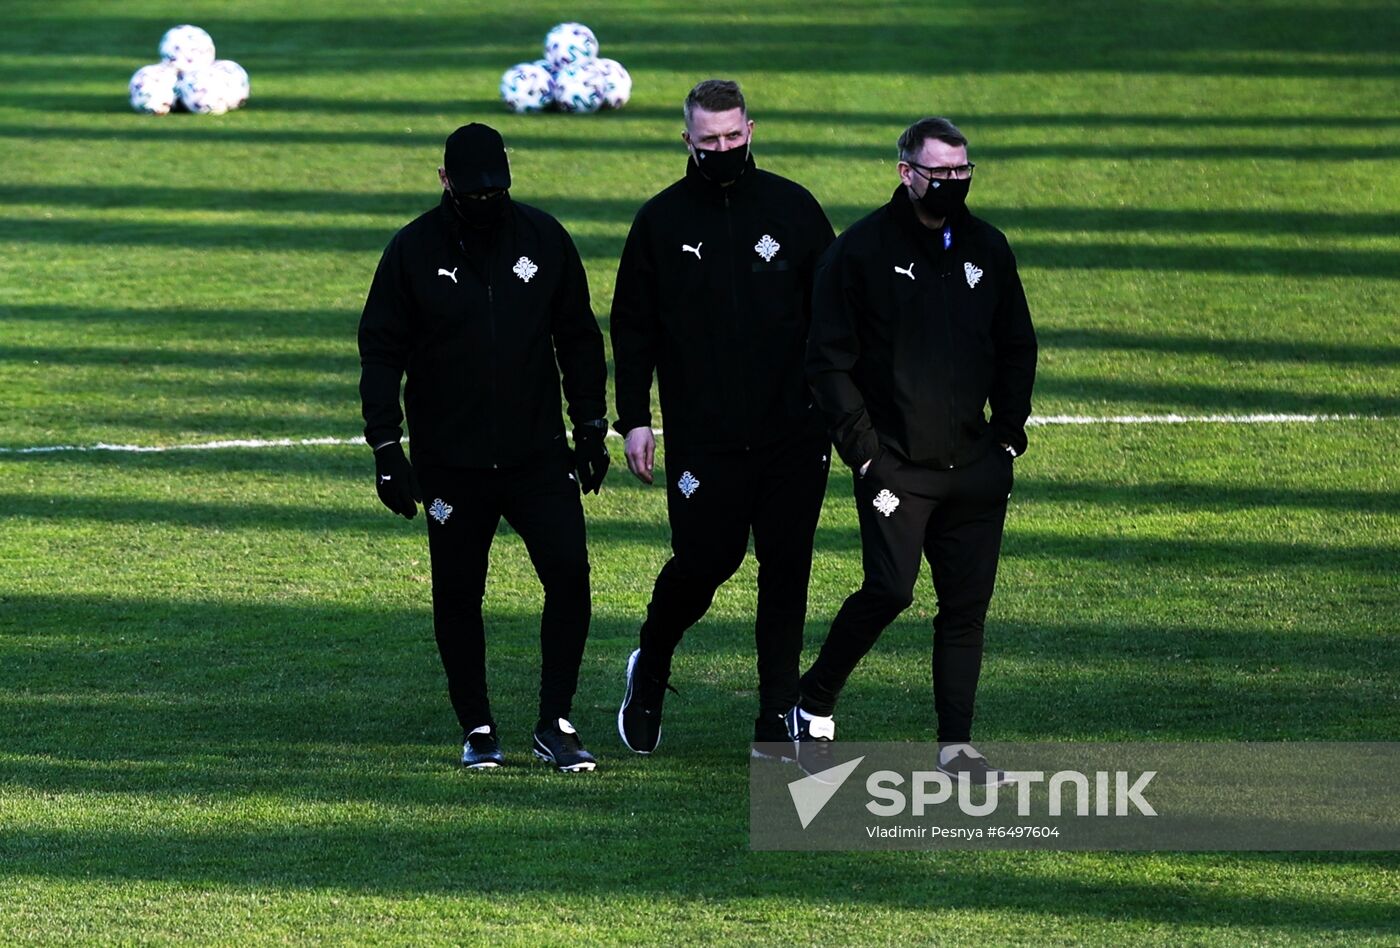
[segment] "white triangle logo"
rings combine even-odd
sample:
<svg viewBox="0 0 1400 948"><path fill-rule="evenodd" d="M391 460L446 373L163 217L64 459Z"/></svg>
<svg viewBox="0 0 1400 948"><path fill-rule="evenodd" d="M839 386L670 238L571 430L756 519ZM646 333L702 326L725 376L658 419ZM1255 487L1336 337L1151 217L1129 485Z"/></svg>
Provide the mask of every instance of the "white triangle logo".
<svg viewBox="0 0 1400 948"><path fill-rule="evenodd" d="M807 828L863 760L863 756L837 766L789 783L788 788L803 829Z"/></svg>

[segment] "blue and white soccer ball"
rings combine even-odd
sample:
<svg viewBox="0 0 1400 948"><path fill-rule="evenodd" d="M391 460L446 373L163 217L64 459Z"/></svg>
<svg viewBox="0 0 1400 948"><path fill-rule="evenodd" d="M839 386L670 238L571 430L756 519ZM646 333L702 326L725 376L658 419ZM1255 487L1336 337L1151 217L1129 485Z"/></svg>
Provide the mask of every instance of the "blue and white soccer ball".
<svg viewBox="0 0 1400 948"><path fill-rule="evenodd" d="M231 61L224 60L183 73L177 87L181 104L190 112L202 114L222 114L240 106L248 99L249 85L247 74L238 64Z"/></svg>
<svg viewBox="0 0 1400 948"><path fill-rule="evenodd" d="M544 41L544 57L549 63L551 70L556 72L581 60L595 58L599 48L595 35L586 25L574 22L559 23L548 31Z"/></svg>
<svg viewBox="0 0 1400 948"><path fill-rule="evenodd" d="M561 111L584 114L597 112L603 105L601 87L603 79L594 60L582 59L559 70L554 77L552 93L555 104Z"/></svg>
<svg viewBox="0 0 1400 948"><path fill-rule="evenodd" d="M547 107L553 102L552 89L553 77L548 69L535 63L520 63L507 70L500 80L500 94L506 105L516 113L538 112Z"/></svg>
<svg viewBox="0 0 1400 948"><path fill-rule="evenodd" d="M626 69L616 60L606 58L594 60L599 90L605 108L619 109L629 101L632 88L632 79Z"/></svg>
<svg viewBox="0 0 1400 948"><path fill-rule="evenodd" d="M171 63L162 62L141 67L132 76L129 85L129 100L132 108L138 112L159 115L169 114L178 99L176 88L179 78L179 71Z"/></svg>
<svg viewBox="0 0 1400 948"><path fill-rule="evenodd" d="M190 70L210 65L215 61L215 47L211 36L204 30L196 26L186 24L171 28L163 36L159 45L159 54L163 60L172 64L183 73Z"/></svg>

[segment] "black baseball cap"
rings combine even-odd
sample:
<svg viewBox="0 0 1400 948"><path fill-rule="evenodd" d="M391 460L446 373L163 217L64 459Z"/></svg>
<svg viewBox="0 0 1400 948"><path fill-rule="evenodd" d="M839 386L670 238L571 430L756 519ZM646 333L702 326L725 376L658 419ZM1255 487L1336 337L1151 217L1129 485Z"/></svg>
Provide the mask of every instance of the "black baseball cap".
<svg viewBox="0 0 1400 948"><path fill-rule="evenodd" d="M466 194L489 189L509 189L511 185L509 165L503 141L499 133L492 127L479 123L472 123L458 128L445 140L444 169L455 190Z"/></svg>

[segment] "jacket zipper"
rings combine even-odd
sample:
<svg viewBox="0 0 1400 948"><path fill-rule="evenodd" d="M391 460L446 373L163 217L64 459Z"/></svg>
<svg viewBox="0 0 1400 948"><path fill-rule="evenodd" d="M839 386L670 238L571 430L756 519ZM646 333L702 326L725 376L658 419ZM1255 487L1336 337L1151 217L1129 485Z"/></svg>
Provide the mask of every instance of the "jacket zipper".
<svg viewBox="0 0 1400 948"><path fill-rule="evenodd" d="M491 358L491 397L490 401L491 431L491 443L492 469L498 468L498 438L497 373L498 359ZM494 355L497 351L493 283L492 278L494 255L488 254L487 275L488 307L488 316L490 332L491 351Z"/></svg>
<svg viewBox="0 0 1400 948"><path fill-rule="evenodd" d="M731 287L731 320L737 320L740 312L738 288L737 267L729 193L725 191L723 195L724 214L726 223L727 243L727 249L729 254L728 265ZM749 452L748 435L746 431L744 450Z"/></svg>
<svg viewBox="0 0 1400 948"><path fill-rule="evenodd" d="M951 317L948 296L948 285L949 273L940 274L939 282L942 305L941 315L944 329L945 341L944 358L946 369L945 377L948 386L947 405L947 437L945 443L947 454L947 468L953 468L954 443L955 398L953 346L951 327Z"/></svg>

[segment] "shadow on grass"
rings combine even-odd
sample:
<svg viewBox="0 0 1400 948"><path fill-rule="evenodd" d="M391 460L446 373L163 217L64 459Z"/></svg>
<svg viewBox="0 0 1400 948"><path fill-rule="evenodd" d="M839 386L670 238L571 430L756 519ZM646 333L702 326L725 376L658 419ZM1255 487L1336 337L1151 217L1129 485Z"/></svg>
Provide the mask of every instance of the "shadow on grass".
<svg viewBox="0 0 1400 948"><path fill-rule="evenodd" d="M204 116L180 115L163 123L120 127L0 125L0 139L84 141L150 141L183 144L298 145L354 145L431 147L440 149L452 126L465 118L458 116L429 131L391 131L251 128L236 120L208 122ZM1111 161L1144 160L1237 161L1387 161L1400 155L1400 147L1386 144L1191 144L1186 157L1180 144L1114 144L1049 142L1025 145L983 144L972 149L979 160ZM570 137L561 133L579 119L575 116L546 113L535 118L533 130L511 129L505 136L509 147L551 154L566 152L662 152L678 155L682 153L673 139L621 135ZM808 158L818 156L894 165L888 141L831 142L766 139L755 145L755 155Z"/></svg>
<svg viewBox="0 0 1400 948"><path fill-rule="evenodd" d="M1295 340L1200 336L1166 333L1140 333L1108 328L1068 328L1037 326L1038 339L1042 350L1121 350L1147 352L1165 355L1208 355L1245 363L1274 362L1292 362L1322 365L1352 365L1385 368L1400 367L1400 347L1380 340L1370 344L1328 342L1324 339Z"/></svg>
<svg viewBox="0 0 1400 948"><path fill-rule="evenodd" d="M1384 544L1341 543L1329 544L1243 539L1212 535L1186 538L1054 533L1013 527L1003 541L1002 558L1009 561L1079 561L1125 568L1210 575L1248 569L1286 570L1334 570L1385 575L1393 564L1395 549ZM175 501L65 496L61 505L46 493L0 493L0 520L15 518L102 523L164 524L213 529L264 529L388 533L402 528L373 504L367 489L363 507L309 506L298 502L292 486L283 502L241 500L235 503L203 501L187 496ZM1376 492L1238 488L1185 484L1111 485L1029 480L1018 487L1019 502L1128 506L1135 509L1216 510L1303 508L1370 512L1395 510L1395 499ZM306 460L321 461L320 456L286 448L269 454L261 464L236 451L176 452L159 455L115 455L99 452L7 456L28 463L94 464L129 470L289 470L305 471ZM587 510L588 529L596 563L600 550L628 545L668 549L671 534L666 523L622 519ZM850 505L848 479L836 474L829 482L825 517L816 534L816 550L828 553L856 553L862 548L857 527L830 523L831 514ZM311 469L347 481L366 477L362 458L342 452ZM641 490L624 471L616 468L610 472L607 490Z"/></svg>
<svg viewBox="0 0 1400 948"><path fill-rule="evenodd" d="M249 211L382 215L406 222L434 205L436 194L430 190L365 192L301 189L256 189L136 185L109 187L94 185L55 185L33 186L0 185L0 205L72 207L84 210L130 208L187 211L194 207L226 212ZM1023 207L977 204L975 211L1003 228L1049 230L1059 233L1085 232L1183 234L1243 234L1357 237L1393 235L1400 231L1400 215L1384 213L1309 213L1279 210L1174 210L1143 208ZM566 222L583 221L630 225L643 200L629 197L530 196L524 181L514 192L519 200L539 206ZM829 215L842 219L855 219L874 209L851 204L826 204Z"/></svg>
<svg viewBox="0 0 1400 948"><path fill-rule="evenodd" d="M1317 247L1279 248L1256 246L1211 247L1194 244L1154 245L1123 240L1116 242L1068 243L1019 239L1014 244L1022 269L1158 271L1185 273L1225 273L1287 277L1338 276L1389 278L1395 274L1394 254L1388 251ZM31 244L228 248L256 250L377 252L383 248L398 226L355 225L161 222L97 220L61 220L40 216L8 219L0 226L0 236ZM605 235L576 235L576 243L585 259L617 259L626 233L627 219L618 217L616 233ZM567 224L569 219L560 206L560 218Z"/></svg>

